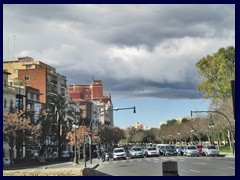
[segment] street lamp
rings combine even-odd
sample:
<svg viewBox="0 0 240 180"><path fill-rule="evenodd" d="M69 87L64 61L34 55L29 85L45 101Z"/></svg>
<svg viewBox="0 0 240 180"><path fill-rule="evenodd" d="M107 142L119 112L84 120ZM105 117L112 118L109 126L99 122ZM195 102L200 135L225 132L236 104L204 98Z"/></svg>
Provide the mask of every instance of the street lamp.
<svg viewBox="0 0 240 180"><path fill-rule="evenodd" d="M76 146L77 148L76 138L77 140L76 134L76 130L79 126L77 124L73 124L72 126L74 129L74 164L77 164L78 163L77 156L77 149Z"/></svg>
<svg viewBox="0 0 240 180"><path fill-rule="evenodd" d="M211 144L214 145L213 134L214 123L212 119L212 115L210 114L209 124L209 128L211 128Z"/></svg>
<svg viewBox="0 0 240 180"><path fill-rule="evenodd" d="M136 113L136 108L134 105L133 107L123 108L116 108L104 110L100 111L96 114L94 116L91 120L89 126L90 132L88 133L89 139L89 156L90 164L92 164L91 150L92 140L92 131L91 133L92 129L92 122L95 118L96 117L101 113L104 112L109 111L113 111L124 110L133 109L133 113ZM86 163L86 158L85 160L85 165Z"/></svg>
<svg viewBox="0 0 240 180"><path fill-rule="evenodd" d="M193 135L194 129L192 129L190 130L191 134L191 143L193 146Z"/></svg>

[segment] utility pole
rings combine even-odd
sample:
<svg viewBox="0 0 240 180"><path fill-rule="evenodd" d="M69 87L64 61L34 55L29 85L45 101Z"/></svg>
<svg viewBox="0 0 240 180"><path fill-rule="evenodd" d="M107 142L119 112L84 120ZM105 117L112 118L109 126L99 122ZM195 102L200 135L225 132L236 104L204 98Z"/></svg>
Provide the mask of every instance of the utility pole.
<svg viewBox="0 0 240 180"><path fill-rule="evenodd" d="M136 113L136 108L134 105L133 107L123 108L116 108L112 109L104 110L101 111L96 114L95 115L91 120L89 125L90 133L88 133L89 141L89 156L90 164L92 164L91 152L92 138L92 121L93 121L95 117L97 117L100 113L108 111L113 111L124 110L133 109L133 113ZM85 143L85 138L84 141Z"/></svg>
<svg viewBox="0 0 240 180"><path fill-rule="evenodd" d="M17 36L13 35L14 45L14 60L15 58L15 43L16 37Z"/></svg>

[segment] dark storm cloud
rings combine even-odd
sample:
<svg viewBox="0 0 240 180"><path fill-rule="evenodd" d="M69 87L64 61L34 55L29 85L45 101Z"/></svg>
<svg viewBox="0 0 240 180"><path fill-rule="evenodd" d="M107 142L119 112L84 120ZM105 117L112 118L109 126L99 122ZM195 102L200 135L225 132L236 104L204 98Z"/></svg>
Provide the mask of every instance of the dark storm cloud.
<svg viewBox="0 0 240 180"><path fill-rule="evenodd" d="M16 56L27 55L56 67L58 72L67 76L69 84L74 83L90 83L93 78L102 79L106 90L119 97L152 97L175 98L200 98L199 94L195 89L200 80L195 64L200 59L208 54L216 52L219 48L235 44L235 5L179 5L146 5L102 5L89 5L85 4L77 5L22 5L3 5L3 12L4 58L13 57L13 41L12 36L16 35ZM6 42L8 36L11 40Z"/></svg>

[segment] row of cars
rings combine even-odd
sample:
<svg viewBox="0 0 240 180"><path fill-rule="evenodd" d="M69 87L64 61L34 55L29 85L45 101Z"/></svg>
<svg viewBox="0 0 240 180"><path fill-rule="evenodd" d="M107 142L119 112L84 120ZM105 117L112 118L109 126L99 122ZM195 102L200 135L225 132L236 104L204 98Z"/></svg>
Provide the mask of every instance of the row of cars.
<svg viewBox="0 0 240 180"><path fill-rule="evenodd" d="M214 145L203 145L205 146L199 145L180 146L176 146L171 144L159 144L157 145L153 145L146 147L143 148L139 146L134 146L125 151L125 149L121 147L119 148L115 148L113 151L113 160L120 159L126 159L128 155L131 158L135 158L139 157L143 158L145 155L146 157L153 156L161 156L159 155L167 156L171 156L169 155L176 156L178 155L183 156L201 156L199 155L206 156L218 156L219 152Z"/></svg>
<svg viewBox="0 0 240 180"><path fill-rule="evenodd" d="M192 146L194 145L190 146L192 145L188 146L177 146L176 149L178 155L193 156L201 156L199 155L206 156L219 156L219 152L214 145L203 145L205 146L200 145Z"/></svg>
<svg viewBox="0 0 240 180"><path fill-rule="evenodd" d="M205 145L203 146L201 145L177 146L169 144L159 144L157 145L153 145L146 147L143 148L139 146L134 146L130 148L127 152L124 148L115 148L113 151L113 160L119 159L121 158L126 159L128 155L131 158L142 157L142 159L145 155L146 157L153 156L161 156L159 155L167 156L171 156L169 155L176 156L178 155L183 156L201 156L199 155L206 156L218 156L219 152L214 145Z"/></svg>
<svg viewBox="0 0 240 180"><path fill-rule="evenodd" d="M132 147L127 151L123 148L119 147L121 148L114 148L113 151L113 160L122 159L126 159L128 155L131 158L139 158L137 157L143 158L145 155L146 157L153 156L159 156L159 151L154 147L150 147L150 146L143 149L142 147L138 146L134 146Z"/></svg>

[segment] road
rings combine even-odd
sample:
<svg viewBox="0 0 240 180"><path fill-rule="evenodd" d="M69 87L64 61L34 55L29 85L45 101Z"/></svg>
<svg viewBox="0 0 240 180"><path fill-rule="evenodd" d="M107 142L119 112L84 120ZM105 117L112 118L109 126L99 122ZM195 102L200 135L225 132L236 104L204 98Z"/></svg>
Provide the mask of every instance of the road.
<svg viewBox="0 0 240 180"><path fill-rule="evenodd" d="M171 157L165 157L161 156L159 157L142 158L134 159L120 160L114 161L111 159L107 162L103 162L96 170L110 175L117 176L162 176L162 162L169 161L176 161L178 164L178 172L180 176L235 176L235 158L217 157L187 157L183 156Z"/></svg>

